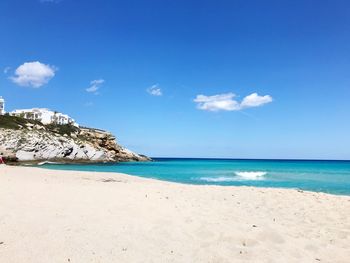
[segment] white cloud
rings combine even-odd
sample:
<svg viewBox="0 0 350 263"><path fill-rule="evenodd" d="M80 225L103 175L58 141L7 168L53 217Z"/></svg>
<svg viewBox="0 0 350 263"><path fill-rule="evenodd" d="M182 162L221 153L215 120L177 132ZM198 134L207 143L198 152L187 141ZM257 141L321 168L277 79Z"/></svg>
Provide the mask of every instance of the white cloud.
<svg viewBox="0 0 350 263"><path fill-rule="evenodd" d="M210 96L201 95L197 95L197 96L194 100L197 104L197 108L203 110L214 111L218 111L222 110L229 111L238 110L239 108L239 104L235 99L234 101L235 94L231 93L227 93L225 94L221 94Z"/></svg>
<svg viewBox="0 0 350 263"><path fill-rule="evenodd" d="M153 85L153 86L147 89L147 91L150 95L157 96L162 96L162 92L158 85Z"/></svg>
<svg viewBox="0 0 350 263"><path fill-rule="evenodd" d="M272 102L273 99L272 98L270 95L260 96L256 93L253 93L245 97L241 103L241 108L257 107Z"/></svg>
<svg viewBox="0 0 350 263"><path fill-rule="evenodd" d="M96 96L98 93L98 91L102 85L105 81L104 79L97 79L99 80L94 80L90 82L90 87L85 90L90 93L94 93Z"/></svg>
<svg viewBox="0 0 350 263"><path fill-rule="evenodd" d="M256 93L253 93L247 96L240 102L234 99L237 96L233 93L226 93L210 96L202 95L198 95L194 100L197 104L197 108L201 110L214 111L236 111L244 109L244 108L257 107L267 103L272 102L272 98L270 95L260 96Z"/></svg>
<svg viewBox="0 0 350 263"><path fill-rule="evenodd" d="M15 71L15 75L10 78L12 81L18 85L28 87L38 88L46 84L55 76L55 72L58 71L56 67L44 64L38 61L33 62L27 62L19 66Z"/></svg>

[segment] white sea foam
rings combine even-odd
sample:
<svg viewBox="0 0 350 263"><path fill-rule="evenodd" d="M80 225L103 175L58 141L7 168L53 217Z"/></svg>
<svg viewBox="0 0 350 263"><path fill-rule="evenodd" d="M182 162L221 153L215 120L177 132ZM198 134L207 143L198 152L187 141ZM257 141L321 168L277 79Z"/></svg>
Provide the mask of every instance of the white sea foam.
<svg viewBox="0 0 350 263"><path fill-rule="evenodd" d="M260 180L265 178L263 177L267 174L266 172L258 171L244 171L242 172L235 172L235 174L243 179L248 180Z"/></svg>
<svg viewBox="0 0 350 263"><path fill-rule="evenodd" d="M51 164L60 164L58 162L44 161L39 163L36 165L42 166L40 165Z"/></svg>
<svg viewBox="0 0 350 263"><path fill-rule="evenodd" d="M255 180L265 180L264 175L268 174L266 172L258 171L243 171L241 172L233 172L235 173L231 176L210 177L204 177L198 178L202 181L211 182L231 182L236 181Z"/></svg>
<svg viewBox="0 0 350 263"><path fill-rule="evenodd" d="M200 180L208 182L225 182L236 181L238 180L234 177L203 177L199 178Z"/></svg>

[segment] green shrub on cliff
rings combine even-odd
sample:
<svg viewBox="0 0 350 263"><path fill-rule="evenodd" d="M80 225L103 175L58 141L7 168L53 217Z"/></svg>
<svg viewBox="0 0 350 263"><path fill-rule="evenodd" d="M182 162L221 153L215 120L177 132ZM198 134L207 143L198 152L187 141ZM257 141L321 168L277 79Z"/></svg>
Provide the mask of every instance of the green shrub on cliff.
<svg viewBox="0 0 350 263"><path fill-rule="evenodd" d="M42 126L43 125L41 122L33 120L24 119L24 118L7 115L0 115L0 128L11 129L16 129L26 128L28 124L29 125L38 125Z"/></svg>
<svg viewBox="0 0 350 263"><path fill-rule="evenodd" d="M80 129L72 125L68 124L63 125L55 124L50 124L45 126L47 129L53 132L57 133L61 135L67 134L69 136L74 133L78 133Z"/></svg>

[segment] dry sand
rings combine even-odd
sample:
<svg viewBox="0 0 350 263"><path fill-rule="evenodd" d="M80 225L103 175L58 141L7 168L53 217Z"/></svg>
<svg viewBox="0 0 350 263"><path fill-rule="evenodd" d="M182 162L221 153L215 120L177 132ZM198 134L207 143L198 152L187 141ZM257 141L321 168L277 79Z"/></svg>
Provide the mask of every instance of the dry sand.
<svg viewBox="0 0 350 263"><path fill-rule="evenodd" d="M0 263L84 262L212 262L350 262L350 196L338 196L293 190L240 187L201 186L178 184L140 178L121 174L47 170L38 168L4 167L0 168Z"/></svg>

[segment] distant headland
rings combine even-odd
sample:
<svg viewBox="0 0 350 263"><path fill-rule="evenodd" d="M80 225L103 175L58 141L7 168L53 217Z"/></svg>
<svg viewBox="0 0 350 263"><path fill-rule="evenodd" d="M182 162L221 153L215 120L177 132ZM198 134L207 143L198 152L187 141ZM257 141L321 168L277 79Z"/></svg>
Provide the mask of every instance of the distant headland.
<svg viewBox="0 0 350 263"><path fill-rule="evenodd" d="M151 158L133 152L119 145L116 140L115 136L109 132L99 129L94 128L82 127L72 118L66 114L44 108L37 108L22 110L16 110L6 113L5 108L5 100L0 96L0 155L8 162L43 162L47 161L64 162L110 162L133 161L147 161Z"/></svg>

